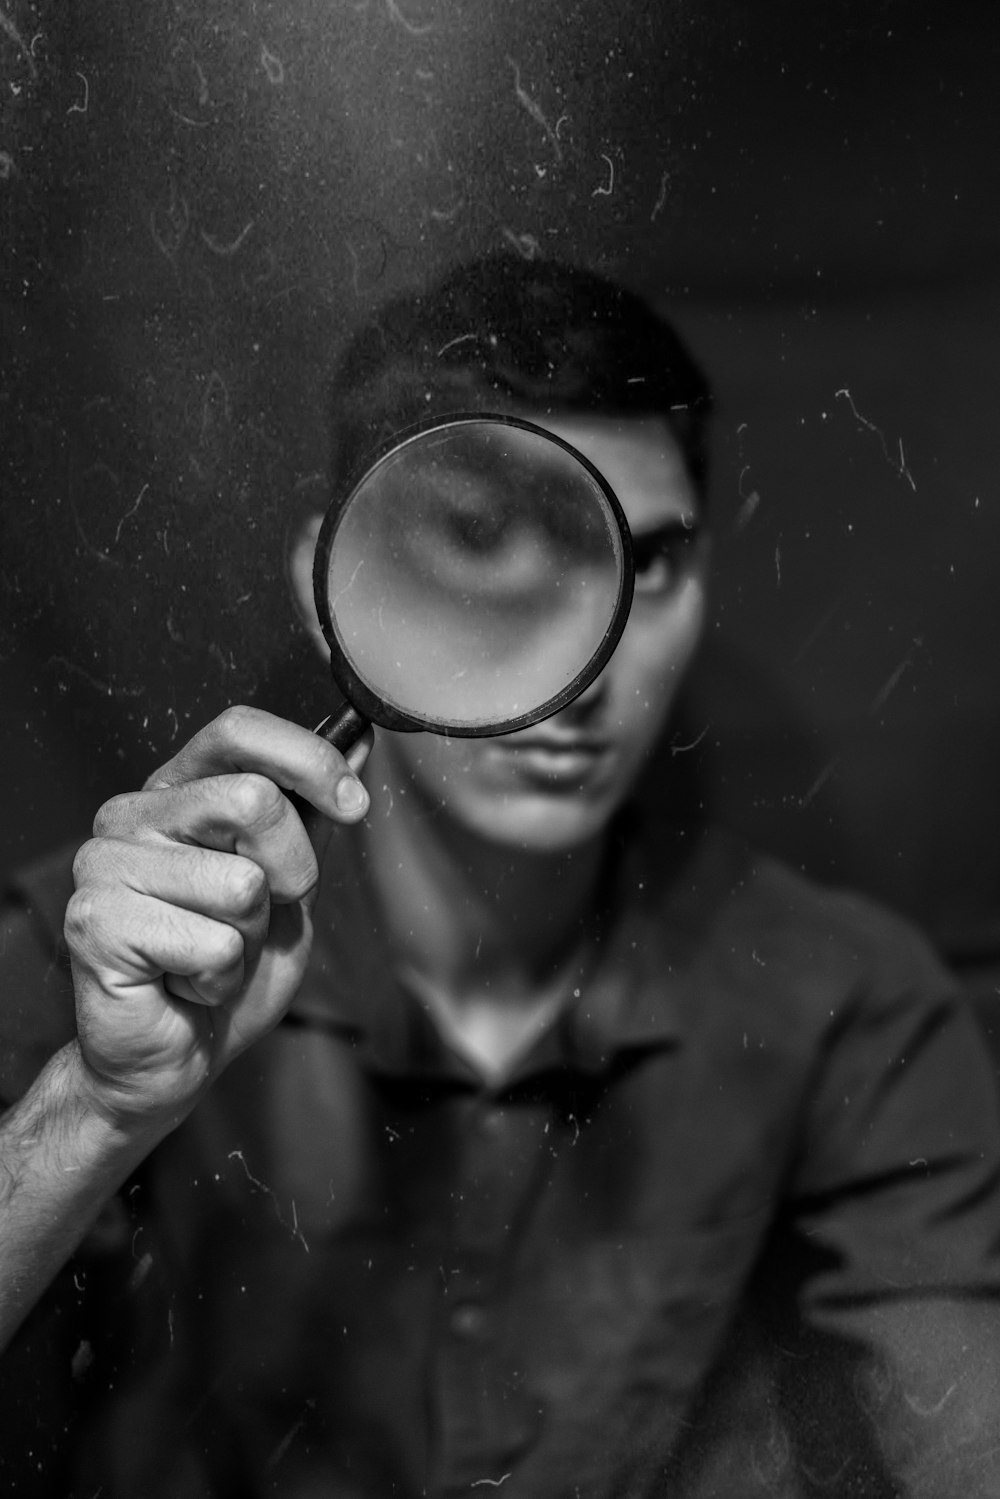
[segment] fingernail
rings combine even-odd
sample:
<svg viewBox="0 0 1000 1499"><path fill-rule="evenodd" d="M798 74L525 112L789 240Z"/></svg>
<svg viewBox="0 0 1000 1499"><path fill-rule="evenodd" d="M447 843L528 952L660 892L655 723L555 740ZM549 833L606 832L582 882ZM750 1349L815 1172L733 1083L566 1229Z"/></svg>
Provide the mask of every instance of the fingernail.
<svg viewBox="0 0 1000 1499"><path fill-rule="evenodd" d="M368 794L362 783L353 776L343 776L336 785L335 798L339 810L346 814L356 814L366 810L369 802Z"/></svg>

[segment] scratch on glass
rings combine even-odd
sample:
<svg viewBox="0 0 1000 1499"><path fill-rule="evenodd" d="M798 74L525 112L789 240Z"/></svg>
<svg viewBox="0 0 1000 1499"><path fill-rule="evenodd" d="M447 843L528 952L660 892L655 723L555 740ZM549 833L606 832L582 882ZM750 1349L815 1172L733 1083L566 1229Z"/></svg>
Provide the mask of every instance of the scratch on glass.
<svg viewBox="0 0 1000 1499"><path fill-rule="evenodd" d="M434 29L433 23L429 22L423 24L412 22L404 16L395 0L386 0L387 10L390 18L412 35L417 36L425 35Z"/></svg>
<svg viewBox="0 0 1000 1499"><path fill-rule="evenodd" d="M840 598L826 611L819 621L809 633L796 654L793 658L792 664L797 665L804 659L816 642L834 620L842 605L844 599Z"/></svg>
<svg viewBox="0 0 1000 1499"><path fill-rule="evenodd" d="M518 101L536 123L541 127L550 143L557 161L562 161L563 157L562 147L557 132L550 124L539 104L522 85L519 64L507 54L506 60L513 71L515 94Z"/></svg>
<svg viewBox="0 0 1000 1499"><path fill-rule="evenodd" d="M923 643L922 637L916 637L903 659L890 675L886 682L876 695L870 706L870 712L875 713L883 706L904 674L912 664L915 653L920 649Z"/></svg>
<svg viewBox="0 0 1000 1499"><path fill-rule="evenodd" d="M804 810L808 807L837 770L840 762L840 756L834 756L823 769L806 792L799 800L799 809Z"/></svg>
<svg viewBox="0 0 1000 1499"><path fill-rule="evenodd" d="M282 86L285 80L285 70L284 65L280 58L269 49L263 42L261 46L260 60L269 82L274 86Z"/></svg>
<svg viewBox="0 0 1000 1499"><path fill-rule="evenodd" d="M331 612L335 611L340 601L347 592L353 587L359 572L363 566L365 559L363 558L359 560L349 580L330 602L330 608Z"/></svg>
<svg viewBox="0 0 1000 1499"><path fill-rule="evenodd" d="M292 1200L292 1223L289 1224L282 1213L278 1199L274 1191L251 1172L245 1160L242 1150L232 1150L228 1156L229 1160L239 1160L248 1180L254 1188L260 1191L272 1202L277 1219L302 1245L306 1252L310 1252L308 1244L299 1228L295 1203Z"/></svg>
<svg viewBox="0 0 1000 1499"><path fill-rule="evenodd" d="M144 497L148 491L149 487L147 482L142 487L133 505L122 517L118 524L114 539L116 544L118 543L125 523L136 513Z"/></svg>
<svg viewBox="0 0 1000 1499"><path fill-rule="evenodd" d="M179 191L175 182L171 182L168 201L165 207L155 203L149 214L150 233L157 247L167 260L173 262L186 237L190 221L190 211L186 198Z"/></svg>
<svg viewBox="0 0 1000 1499"><path fill-rule="evenodd" d="M611 157L605 152L600 153L608 168L608 177L606 183L598 185L593 191L591 196L611 196L614 190L615 180L615 172L614 163Z"/></svg>
<svg viewBox="0 0 1000 1499"><path fill-rule="evenodd" d="M696 738L685 744L678 744L671 740L670 747L671 755L675 756L679 754L688 752L696 748L704 739L710 728L710 724L706 724Z"/></svg>
<svg viewBox="0 0 1000 1499"><path fill-rule="evenodd" d="M81 79L84 89L82 103L74 103L66 111L67 114L78 113L87 114L89 106L89 81L85 75L77 70L76 76Z"/></svg>
<svg viewBox="0 0 1000 1499"><path fill-rule="evenodd" d="M506 241L526 260L531 261L539 255L540 247L537 237L529 233L518 234L508 227L503 227L503 235Z"/></svg>
<svg viewBox="0 0 1000 1499"><path fill-rule="evenodd" d="M916 484L906 464L902 440L898 439L898 459L891 453L883 433L874 423L859 412L850 393L845 387L835 392L836 397L846 400L855 419L860 425L877 436L886 460L897 473L908 482L912 490L916 491Z"/></svg>
<svg viewBox="0 0 1000 1499"><path fill-rule="evenodd" d="M204 230L200 230L200 237L207 248L220 257L230 257L237 253L254 227L255 220L250 220L233 240L229 242L224 242Z"/></svg>

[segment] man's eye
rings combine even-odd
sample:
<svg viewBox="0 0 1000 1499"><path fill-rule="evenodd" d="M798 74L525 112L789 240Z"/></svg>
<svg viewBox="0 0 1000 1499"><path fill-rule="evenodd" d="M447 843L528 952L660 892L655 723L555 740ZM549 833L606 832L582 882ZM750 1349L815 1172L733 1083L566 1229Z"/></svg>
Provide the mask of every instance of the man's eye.
<svg viewBox="0 0 1000 1499"><path fill-rule="evenodd" d="M670 556L664 551L639 554L638 550L634 556L635 565L635 592L645 594L666 593L675 580L676 569Z"/></svg>
<svg viewBox="0 0 1000 1499"><path fill-rule="evenodd" d="M685 566L690 544L697 533L694 527L671 527L646 536L633 537L633 557L635 573L635 594L651 596L668 594L677 584Z"/></svg>

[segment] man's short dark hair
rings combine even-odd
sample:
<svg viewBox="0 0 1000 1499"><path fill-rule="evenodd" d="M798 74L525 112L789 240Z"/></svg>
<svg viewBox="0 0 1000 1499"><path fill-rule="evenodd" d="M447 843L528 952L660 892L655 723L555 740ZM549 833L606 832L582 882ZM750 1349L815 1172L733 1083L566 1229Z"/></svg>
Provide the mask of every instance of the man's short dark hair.
<svg viewBox="0 0 1000 1499"><path fill-rule="evenodd" d="M624 417L661 416L675 433L695 484L703 491L706 467L706 422L712 399L707 380L671 325L639 296L592 271L549 260L526 260L514 254L496 254L465 263L426 289L390 300L350 341L334 377L334 484L342 487L357 470L366 455L397 432L427 418L471 410L556 416L582 412Z"/></svg>

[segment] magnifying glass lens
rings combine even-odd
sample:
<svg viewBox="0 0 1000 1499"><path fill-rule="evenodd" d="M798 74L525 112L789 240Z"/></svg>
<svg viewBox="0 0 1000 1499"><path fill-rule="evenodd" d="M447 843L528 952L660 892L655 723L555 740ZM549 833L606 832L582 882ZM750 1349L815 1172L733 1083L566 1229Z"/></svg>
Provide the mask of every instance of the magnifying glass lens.
<svg viewBox="0 0 1000 1499"><path fill-rule="evenodd" d="M458 733L497 732L544 715L600 654L630 593L629 555L622 517L602 480L579 455L544 430L498 418L462 418L425 431L386 454L353 491L323 539L317 559L317 600L335 662L344 664L353 683L414 725Z"/></svg>

